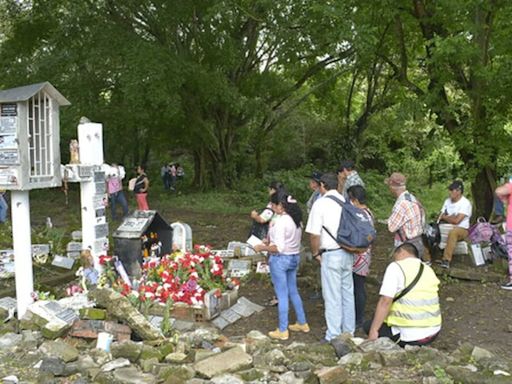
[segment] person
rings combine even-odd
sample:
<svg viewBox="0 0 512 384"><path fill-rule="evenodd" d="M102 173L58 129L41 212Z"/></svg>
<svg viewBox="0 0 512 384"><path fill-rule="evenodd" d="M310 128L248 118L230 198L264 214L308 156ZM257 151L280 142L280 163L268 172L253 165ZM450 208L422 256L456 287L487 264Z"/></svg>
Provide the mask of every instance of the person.
<svg viewBox="0 0 512 384"><path fill-rule="evenodd" d="M365 330L368 335L368 340L375 340L380 337L388 337L403 347L407 345L427 345L433 342L441 330L442 320L438 292L440 282L431 267L420 261L417 249L413 244L405 242L398 246L393 253L394 261L390 263L386 269L380 291L380 296L373 320L365 323Z"/></svg>
<svg viewBox="0 0 512 384"><path fill-rule="evenodd" d="M135 182L134 191L136 198L138 210L149 210L147 199L147 195L149 187L149 180L145 172L145 167L140 164L137 168L137 177Z"/></svg>
<svg viewBox="0 0 512 384"><path fill-rule="evenodd" d="M170 181L169 166L168 164L164 164L161 168L160 174L162 179L163 185L165 190L168 191L170 188Z"/></svg>
<svg viewBox="0 0 512 384"><path fill-rule="evenodd" d="M174 163L169 165L170 184L170 187L171 191L176 191L177 173L176 165Z"/></svg>
<svg viewBox="0 0 512 384"><path fill-rule="evenodd" d="M128 204L125 196L123 190L122 180L125 175L124 168L114 163L111 167L109 174L107 176L107 191L111 208L111 214L113 220L117 220L116 209L116 205L118 202L121 206L123 211L123 217L128 216Z"/></svg>
<svg viewBox="0 0 512 384"><path fill-rule="evenodd" d="M364 252L355 254L352 273L354 284L355 316L356 328L362 328L364 323L364 318L366 299L366 288L365 284L367 275L368 275L371 262L371 247ZM355 185L350 187L347 191L350 201L353 205L366 211L373 224L373 215L366 205L366 190L360 185Z"/></svg>
<svg viewBox="0 0 512 384"><path fill-rule="evenodd" d="M297 287L297 271L299 266L302 228L302 213L300 207L295 199L285 191L281 189L269 197L276 216L275 222L269 230L269 236L268 243L259 244L255 246L256 252L265 251L270 252L269 263L271 278L278 301L278 311L279 325L277 329L268 333L272 339L286 340L290 337L288 330L307 333L310 329L306 319L302 300ZM297 323L290 325L288 323L289 301L291 301L296 315Z"/></svg>
<svg viewBox="0 0 512 384"><path fill-rule="evenodd" d="M184 168L179 164L181 163L176 163L176 171L177 179L179 182L183 181L185 175Z"/></svg>
<svg viewBox="0 0 512 384"><path fill-rule="evenodd" d="M324 173L320 179L320 191L323 196L314 203L309 215L306 230L310 235L310 247L314 258L320 263L322 292L325 305L325 316L327 327L324 341L328 342L342 333L355 333L355 311L352 269L354 261L354 255L341 248L333 238L329 235L327 231L334 234L338 231L342 208L338 203L327 196L333 196L344 202L344 198L338 191L338 179L335 173Z"/></svg>
<svg viewBox="0 0 512 384"><path fill-rule="evenodd" d="M355 169L354 161L350 160L345 160L341 162L337 172L338 180L338 191L343 194L346 199L348 198L347 192L350 187L354 185L358 185L365 186L363 181Z"/></svg>
<svg viewBox="0 0 512 384"><path fill-rule="evenodd" d="M449 268L457 242L465 239L468 235L468 231L470 223L470 219L472 214L472 206L470 201L463 195L464 189L463 183L459 180L455 180L448 186L449 196L444 203L438 221L454 225L454 228L449 231L445 248L443 253L443 257L440 263L442 268Z"/></svg>
<svg viewBox="0 0 512 384"><path fill-rule="evenodd" d="M0 191L0 224L3 223L5 223L7 220L8 205L5 199L4 194L5 196L5 191L1 190Z"/></svg>
<svg viewBox="0 0 512 384"><path fill-rule="evenodd" d="M272 209L272 205L270 201L269 201L263 210L259 214L257 210L252 210L250 216L253 221L249 236L253 235L257 237L262 240L266 238L269 228L270 223L274 217L274 213ZM269 183L268 190L269 198L277 191L284 188L284 186L281 182L273 180Z"/></svg>
<svg viewBox="0 0 512 384"><path fill-rule="evenodd" d="M313 204L321 195L319 190L321 173L317 171L313 171L310 177L309 182L309 188L313 191L308 200L306 204L307 210L308 216L310 212Z"/></svg>
<svg viewBox="0 0 512 384"><path fill-rule="evenodd" d="M415 245L421 258L427 257L430 264L430 254L425 252L422 236L425 222L425 213L421 204L414 195L409 192L406 187L406 178L402 173L395 172L388 178L384 180L388 186L391 193L396 199L390 216L387 223L389 232L394 233L394 246L396 247L404 242L408 242Z"/></svg>
<svg viewBox="0 0 512 384"><path fill-rule="evenodd" d="M496 194L500 199L508 202L507 206L506 223L506 243L508 258L508 281L504 283L501 287L506 290L512 290L512 181L510 181L504 184L503 184L496 188Z"/></svg>

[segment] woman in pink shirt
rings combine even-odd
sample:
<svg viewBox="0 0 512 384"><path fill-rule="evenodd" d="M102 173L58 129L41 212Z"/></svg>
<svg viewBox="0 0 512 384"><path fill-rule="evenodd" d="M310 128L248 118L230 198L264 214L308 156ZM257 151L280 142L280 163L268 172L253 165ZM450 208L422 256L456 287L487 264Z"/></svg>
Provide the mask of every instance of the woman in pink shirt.
<svg viewBox="0 0 512 384"><path fill-rule="evenodd" d="M288 329L292 331L309 332L309 327L307 323L302 301L297 286L297 272L300 260L301 235L302 231L301 227L302 215L301 209L295 200L283 190L279 190L271 196L272 209L277 216L274 225L269 228L269 243L254 246L256 251L266 251L270 253L269 264L271 276L278 302L279 327L274 331L269 332L269 337L286 341L289 336ZM292 325L288 324L289 301L291 301L296 314L297 322Z"/></svg>

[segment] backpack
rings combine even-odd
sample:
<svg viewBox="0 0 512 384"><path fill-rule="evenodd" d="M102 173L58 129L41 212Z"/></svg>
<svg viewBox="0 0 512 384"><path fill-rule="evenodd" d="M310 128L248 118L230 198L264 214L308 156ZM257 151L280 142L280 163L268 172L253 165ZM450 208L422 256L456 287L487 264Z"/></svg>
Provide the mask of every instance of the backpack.
<svg viewBox="0 0 512 384"><path fill-rule="evenodd" d="M440 244L441 240L441 232L439 227L439 223L433 222L426 225L424 230L423 237L424 241L429 249L432 254L434 248Z"/></svg>
<svg viewBox="0 0 512 384"><path fill-rule="evenodd" d="M479 217L476 223L471 226L468 231L468 238L473 244L477 244L481 242L486 242L490 241L494 234L495 230L494 226L486 221L484 217Z"/></svg>
<svg viewBox="0 0 512 384"><path fill-rule="evenodd" d="M338 203L342 208L338 230L335 238L325 226L321 227L340 245L340 247L352 253L361 253L366 251L374 241L376 237L376 231L374 227L372 217L368 212L349 203L345 203L335 196L329 195L326 197L331 199Z"/></svg>

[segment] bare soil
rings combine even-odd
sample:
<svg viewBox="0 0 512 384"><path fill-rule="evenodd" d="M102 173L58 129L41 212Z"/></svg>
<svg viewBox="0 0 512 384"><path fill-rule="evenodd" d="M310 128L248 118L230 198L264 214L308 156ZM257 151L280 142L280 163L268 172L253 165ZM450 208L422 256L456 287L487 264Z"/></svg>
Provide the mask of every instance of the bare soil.
<svg viewBox="0 0 512 384"><path fill-rule="evenodd" d="M512 326L509 320L512 303L512 292L501 290L498 283L485 283L454 279L446 276L443 270L436 269L441 281L440 294L443 318L443 330L432 346L442 350L453 351L459 344L466 342L485 348L498 354L508 354L512 337ZM189 223L193 229L194 243L207 243L217 248L224 248L229 241L246 239L249 228L249 218L245 215L213 214L198 213L182 210L173 210L167 214L165 211L163 216ZM299 288L303 299L308 320L312 331L308 334L293 334L289 342L297 341L308 342L321 340L325 333L324 308L322 299L310 300L311 295L316 291L318 267L314 261L305 261L302 266L299 278ZM390 260L389 256L392 248L392 236L383 225L378 227L379 234L374 251L370 275L367 279L368 300L365 313L367 319L371 317L378 299L378 292L385 269ZM252 330L258 330L265 333L277 327L277 307L267 307L262 312L240 320L223 331L227 336L241 336ZM263 305L273 296L273 289L269 277L257 276L241 285L240 295L246 297L256 303ZM304 246L308 248L308 237L304 234L303 239ZM295 321L293 311L290 314L290 322ZM364 336L359 330L355 335ZM455 266L461 262L455 259ZM458 267L473 268L464 265ZM486 274L485 267L481 271Z"/></svg>

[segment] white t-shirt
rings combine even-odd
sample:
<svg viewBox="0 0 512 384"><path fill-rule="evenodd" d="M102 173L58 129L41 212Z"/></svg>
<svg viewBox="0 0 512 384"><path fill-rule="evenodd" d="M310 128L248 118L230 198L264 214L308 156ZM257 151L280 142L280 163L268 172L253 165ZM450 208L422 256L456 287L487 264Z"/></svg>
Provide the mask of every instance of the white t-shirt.
<svg viewBox="0 0 512 384"><path fill-rule="evenodd" d="M301 237L302 231L301 226L297 227L292 218L287 214L282 215L277 215L274 223L269 230L269 235L270 243L277 246L279 253L287 255L292 255L300 253L301 243Z"/></svg>
<svg viewBox="0 0 512 384"><path fill-rule="evenodd" d="M447 198L444 203L442 208L442 212L446 212L449 215L457 215L461 213L465 215L464 219L456 226L463 228L468 229L470 225L470 220L472 213L472 207L471 203L465 196L461 196L461 197L458 201L454 203L450 198Z"/></svg>
<svg viewBox="0 0 512 384"><path fill-rule="evenodd" d="M401 291L405 288L405 277L403 272L399 265L394 261L387 266L384 276L381 288L379 294L388 297L393 298ZM414 341L422 339L435 334L440 331L441 326L429 327L398 327L392 326L391 328L393 336L400 333L400 339L404 341ZM415 259L418 263L418 270L419 268L419 263L421 263L421 259Z"/></svg>
<svg viewBox="0 0 512 384"><path fill-rule="evenodd" d="M322 225L326 227L334 237L336 237L340 220L342 208L338 203L327 196L332 195L345 202L344 197L335 190L329 190L321 197L316 200L313 205L309 214L306 228L306 232L315 235L320 235L320 248L329 250L339 248L339 244L322 228Z"/></svg>

